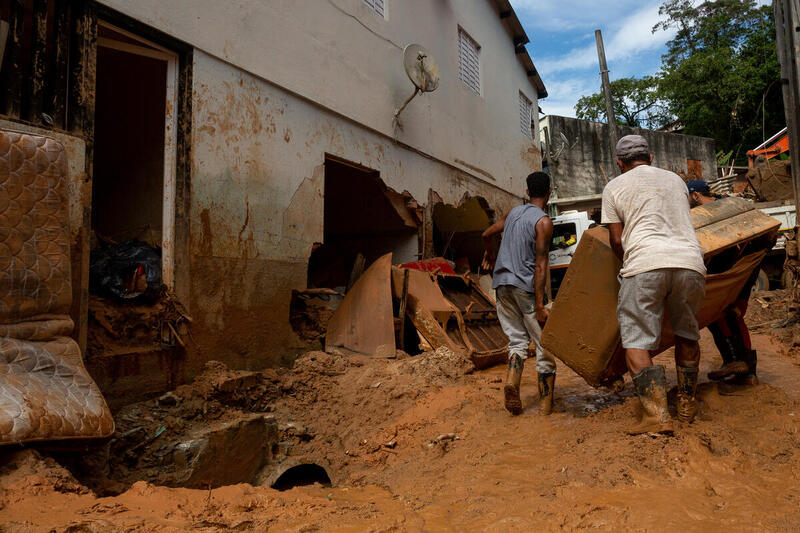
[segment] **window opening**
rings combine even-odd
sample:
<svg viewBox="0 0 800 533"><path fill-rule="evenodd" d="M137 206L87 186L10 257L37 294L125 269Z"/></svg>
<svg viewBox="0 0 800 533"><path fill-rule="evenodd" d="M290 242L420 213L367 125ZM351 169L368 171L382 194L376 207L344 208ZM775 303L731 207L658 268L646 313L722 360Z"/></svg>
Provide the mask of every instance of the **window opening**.
<svg viewBox="0 0 800 533"><path fill-rule="evenodd" d="M388 0L362 0L364 4L368 6L371 9L377 14L384 18L386 17L385 10L385 2Z"/></svg>
<svg viewBox="0 0 800 533"><path fill-rule="evenodd" d="M480 47L475 40L470 37L463 29L459 28L459 77L465 86L477 94L481 95L480 70L480 63L479 59L480 51Z"/></svg>
<svg viewBox="0 0 800 533"><path fill-rule="evenodd" d="M532 127L532 103L520 90L519 97L519 104L520 126L521 132L529 139L533 140Z"/></svg>

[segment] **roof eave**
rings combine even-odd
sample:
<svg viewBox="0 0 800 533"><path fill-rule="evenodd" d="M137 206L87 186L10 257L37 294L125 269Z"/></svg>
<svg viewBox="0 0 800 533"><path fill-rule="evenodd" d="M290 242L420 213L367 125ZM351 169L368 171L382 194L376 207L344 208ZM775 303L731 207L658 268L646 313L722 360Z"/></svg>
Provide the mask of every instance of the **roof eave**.
<svg viewBox="0 0 800 533"><path fill-rule="evenodd" d="M525 46L530 40L526 33L513 8L508 0L492 0L498 12L500 19L507 27L511 33L516 54L525 69L527 75L536 89L538 99L542 99L546 98L548 94L544 84Z"/></svg>

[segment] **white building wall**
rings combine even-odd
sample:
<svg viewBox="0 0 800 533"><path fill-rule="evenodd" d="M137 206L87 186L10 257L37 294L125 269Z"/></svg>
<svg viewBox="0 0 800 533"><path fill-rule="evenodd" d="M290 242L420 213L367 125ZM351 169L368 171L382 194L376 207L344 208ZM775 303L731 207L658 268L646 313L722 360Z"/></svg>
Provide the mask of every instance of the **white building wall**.
<svg viewBox="0 0 800 533"><path fill-rule="evenodd" d="M511 36L504 27L492 3L487 0L386 0L387 18L381 18L360 0L99 0L103 3L188 43L210 55L345 116L366 127L401 142L518 196L525 191L521 178L541 165L537 138L532 142L519 132L518 95L521 90L538 108L536 91L515 54ZM394 131L391 114L414 90L401 65L401 47L414 41L427 47L439 62L442 80L438 90L415 99L402 115L403 131ZM481 46L481 96L470 91L458 80L458 27L465 29Z"/></svg>
<svg viewBox="0 0 800 533"><path fill-rule="evenodd" d="M305 288L307 263L314 243L323 241L324 191L324 162L326 153L377 170L385 184L398 192L406 190L422 205L432 189L447 203L456 204L466 196L482 196L499 215L519 204L525 191L524 176L541 167L538 141L526 138L520 130L519 91L523 91L537 109L536 94L514 52L512 41L489 0L387 0L388 20L381 19L359 0L100 0L107 5L193 46L191 140L189 268L176 273L177 283L187 279L194 345L187 358L190 374L212 357L242 369L289 363L305 347L287 323L292 289ZM403 131L393 131L391 114L414 90L401 65L401 45L419 41L437 57L443 77L438 91L417 97L402 115ZM459 24L481 44L483 95L476 95L460 84L457 74ZM397 260L411 259L415 239L410 239Z"/></svg>

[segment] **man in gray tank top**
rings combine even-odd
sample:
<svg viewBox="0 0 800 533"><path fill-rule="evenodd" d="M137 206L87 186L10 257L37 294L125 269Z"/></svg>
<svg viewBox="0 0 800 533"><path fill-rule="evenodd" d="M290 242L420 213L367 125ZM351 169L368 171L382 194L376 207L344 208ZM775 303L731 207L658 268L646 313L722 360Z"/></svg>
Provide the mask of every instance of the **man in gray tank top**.
<svg viewBox="0 0 800 533"><path fill-rule="evenodd" d="M509 365L504 390L505 408L514 415L521 413L520 385L523 368L531 341L535 343L540 401L540 413L547 415L551 413L556 366L554 356L543 349L540 343L541 332L548 315L544 302L545 284L549 267L549 255L553 226L551 221L544 210L551 194L550 179L545 172L534 172L527 177L529 203L514 208L501 220L489 227L482 235L489 264L495 260L491 239L502 232L502 240L496 258L493 277L493 287L496 291L498 317L504 332L509 339Z"/></svg>

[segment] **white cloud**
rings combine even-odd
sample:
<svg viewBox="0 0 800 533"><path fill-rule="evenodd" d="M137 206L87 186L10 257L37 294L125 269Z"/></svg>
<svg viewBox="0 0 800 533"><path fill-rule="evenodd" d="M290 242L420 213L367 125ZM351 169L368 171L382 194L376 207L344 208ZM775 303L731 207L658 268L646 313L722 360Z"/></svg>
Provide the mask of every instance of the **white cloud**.
<svg viewBox="0 0 800 533"><path fill-rule="evenodd" d="M580 28L593 28L598 24L614 20L618 14L642 5L640 0L616 0L612 9L608 9L610 2L606 0L511 0L512 5L520 17L525 19L526 28L536 31L560 32L574 30Z"/></svg>
<svg viewBox="0 0 800 533"><path fill-rule="evenodd" d="M626 60L644 52L660 48L674 35L674 31L660 31L653 33L652 28L659 21L658 6L654 5L643 8L617 23L610 31L604 31L604 45L609 68L612 69L614 61ZM560 72L586 69L591 68L598 70L597 46L593 43L573 49L560 56L539 58L534 59L538 70L545 76Z"/></svg>
<svg viewBox="0 0 800 533"><path fill-rule="evenodd" d="M539 105L546 114L551 115L557 115L570 117L575 116L574 106L581 95L585 95L592 94L600 90L600 81L599 76L587 76L583 77L575 77L564 79L555 79L551 82L546 83L549 95L546 99L539 102Z"/></svg>

